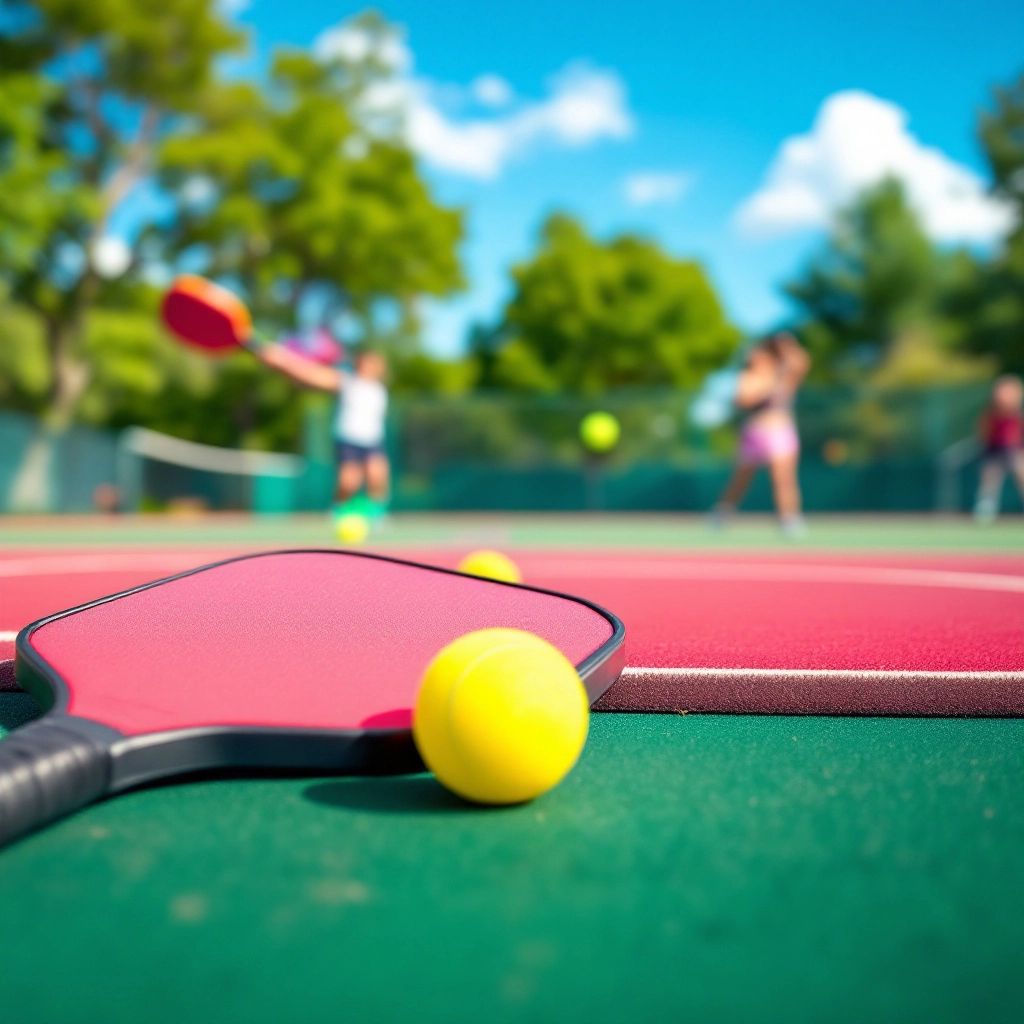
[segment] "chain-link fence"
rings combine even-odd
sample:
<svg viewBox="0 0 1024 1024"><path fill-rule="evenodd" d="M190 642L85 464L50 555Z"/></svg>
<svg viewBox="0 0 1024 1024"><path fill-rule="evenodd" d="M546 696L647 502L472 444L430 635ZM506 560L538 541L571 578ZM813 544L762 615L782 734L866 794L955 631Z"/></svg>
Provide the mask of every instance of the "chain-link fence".
<svg viewBox="0 0 1024 1024"><path fill-rule="evenodd" d="M457 398L397 398L393 401L388 443L395 468L394 505L397 510L703 510L711 506L730 472L737 435L734 423L707 432L693 425L688 411L694 396L677 392L613 393L599 399L475 394ZM969 507L978 472L970 439L988 392L984 386L929 390L803 389L797 409L803 446L801 477L807 508L812 511L952 511ZM206 506L274 511L327 507L333 493L329 405L310 402L301 472L284 489L279 478L262 482L251 456L202 453L195 466L188 465L187 452L167 464L155 459L134 466L131 493L121 495L133 507L158 508L189 499ZM98 488L123 476L125 444L112 436L78 427L56 436L24 417L0 415L0 509L85 510L94 505ZM578 437L581 418L598 408L615 414L622 427L617 447L600 457L588 453ZM217 465L230 467L235 461L252 469L244 485L217 478ZM767 479L753 487L746 507L763 510L771 506Z"/></svg>

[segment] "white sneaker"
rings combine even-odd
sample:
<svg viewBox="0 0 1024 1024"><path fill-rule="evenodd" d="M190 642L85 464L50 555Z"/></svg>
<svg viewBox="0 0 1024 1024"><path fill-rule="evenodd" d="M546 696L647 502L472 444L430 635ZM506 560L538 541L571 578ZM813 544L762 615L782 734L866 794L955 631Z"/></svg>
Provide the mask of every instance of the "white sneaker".
<svg viewBox="0 0 1024 1024"><path fill-rule="evenodd" d="M786 517L780 520L780 527L784 536L790 539L800 539L807 535L808 529L805 519L800 515Z"/></svg>
<svg viewBox="0 0 1024 1024"><path fill-rule="evenodd" d="M708 526L712 531L719 532L725 529L730 523L735 511L733 506L722 504L718 504L713 508L708 517Z"/></svg>

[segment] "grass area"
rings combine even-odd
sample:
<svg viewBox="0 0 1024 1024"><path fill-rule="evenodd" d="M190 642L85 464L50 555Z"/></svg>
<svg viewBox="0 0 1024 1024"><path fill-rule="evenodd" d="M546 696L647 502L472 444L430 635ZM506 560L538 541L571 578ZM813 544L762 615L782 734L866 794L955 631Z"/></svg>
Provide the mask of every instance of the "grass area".
<svg viewBox="0 0 1024 1024"><path fill-rule="evenodd" d="M393 549L477 545L566 549L622 548L672 551L750 549L809 550L904 550L954 552L1024 552L1024 517L1008 518L990 527L979 527L966 517L914 516L812 516L808 536L798 541L782 538L773 519L763 516L739 517L727 531L711 532L704 517L655 515L538 515L449 513L394 515L373 541L374 548ZM0 521L0 548L49 547L204 545L219 546L322 546L334 542L326 515L259 517L221 514L195 518L157 516L8 518Z"/></svg>

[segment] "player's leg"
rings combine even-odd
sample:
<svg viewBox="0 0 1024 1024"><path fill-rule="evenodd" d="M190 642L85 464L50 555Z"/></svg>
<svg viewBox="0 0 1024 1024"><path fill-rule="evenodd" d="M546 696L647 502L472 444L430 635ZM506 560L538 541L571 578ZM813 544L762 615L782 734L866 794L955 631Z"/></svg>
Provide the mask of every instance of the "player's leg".
<svg viewBox="0 0 1024 1024"><path fill-rule="evenodd" d="M974 512L975 519L981 523L989 523L995 520L999 510L1000 498L1006 471L1006 460L1000 455L989 455L982 462Z"/></svg>
<svg viewBox="0 0 1024 1024"><path fill-rule="evenodd" d="M382 452L372 452L366 460L366 474L367 490L369 497L383 506L388 502L390 487L390 465L387 456Z"/></svg>
<svg viewBox="0 0 1024 1024"><path fill-rule="evenodd" d="M756 464L741 460L735 467L732 475L726 487L711 513L710 525L715 529L721 529L726 525L749 488L757 469Z"/></svg>
<svg viewBox="0 0 1024 1024"><path fill-rule="evenodd" d="M751 484L757 469L756 465L740 461L736 466L730 479L718 502L718 507L725 507L733 509L741 502Z"/></svg>
<svg viewBox="0 0 1024 1024"><path fill-rule="evenodd" d="M803 532L802 508L802 499L798 476L798 452L787 452L773 457L769 465L774 500L779 519L785 532L795 534Z"/></svg>
<svg viewBox="0 0 1024 1024"><path fill-rule="evenodd" d="M1010 460L1012 473L1017 486L1022 504L1024 504L1024 449L1013 453Z"/></svg>
<svg viewBox="0 0 1024 1024"><path fill-rule="evenodd" d="M785 519L799 516L801 512L801 495L798 478L798 457L795 453L775 456L771 461L769 467L772 484L774 501L780 518Z"/></svg>
<svg viewBox="0 0 1024 1024"><path fill-rule="evenodd" d="M364 480L364 464L362 460L355 458L351 453L347 453L340 459L338 474L337 499L340 504L350 500L361 491Z"/></svg>

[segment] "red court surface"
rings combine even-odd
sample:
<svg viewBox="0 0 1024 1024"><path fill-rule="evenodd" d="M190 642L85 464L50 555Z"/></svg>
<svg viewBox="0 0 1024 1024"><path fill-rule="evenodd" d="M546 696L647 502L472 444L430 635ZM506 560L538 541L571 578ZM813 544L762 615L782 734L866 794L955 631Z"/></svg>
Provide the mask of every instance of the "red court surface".
<svg viewBox="0 0 1024 1024"><path fill-rule="evenodd" d="M600 706L605 710L873 714L1024 714L1024 556L773 553L705 553L661 555L631 552L569 553L513 551L528 583L588 598L616 613L627 626L627 671ZM49 550L0 553L0 660L13 656L13 634L25 624L48 613L235 553L214 549L63 552ZM398 551L398 556L454 567L464 550Z"/></svg>

